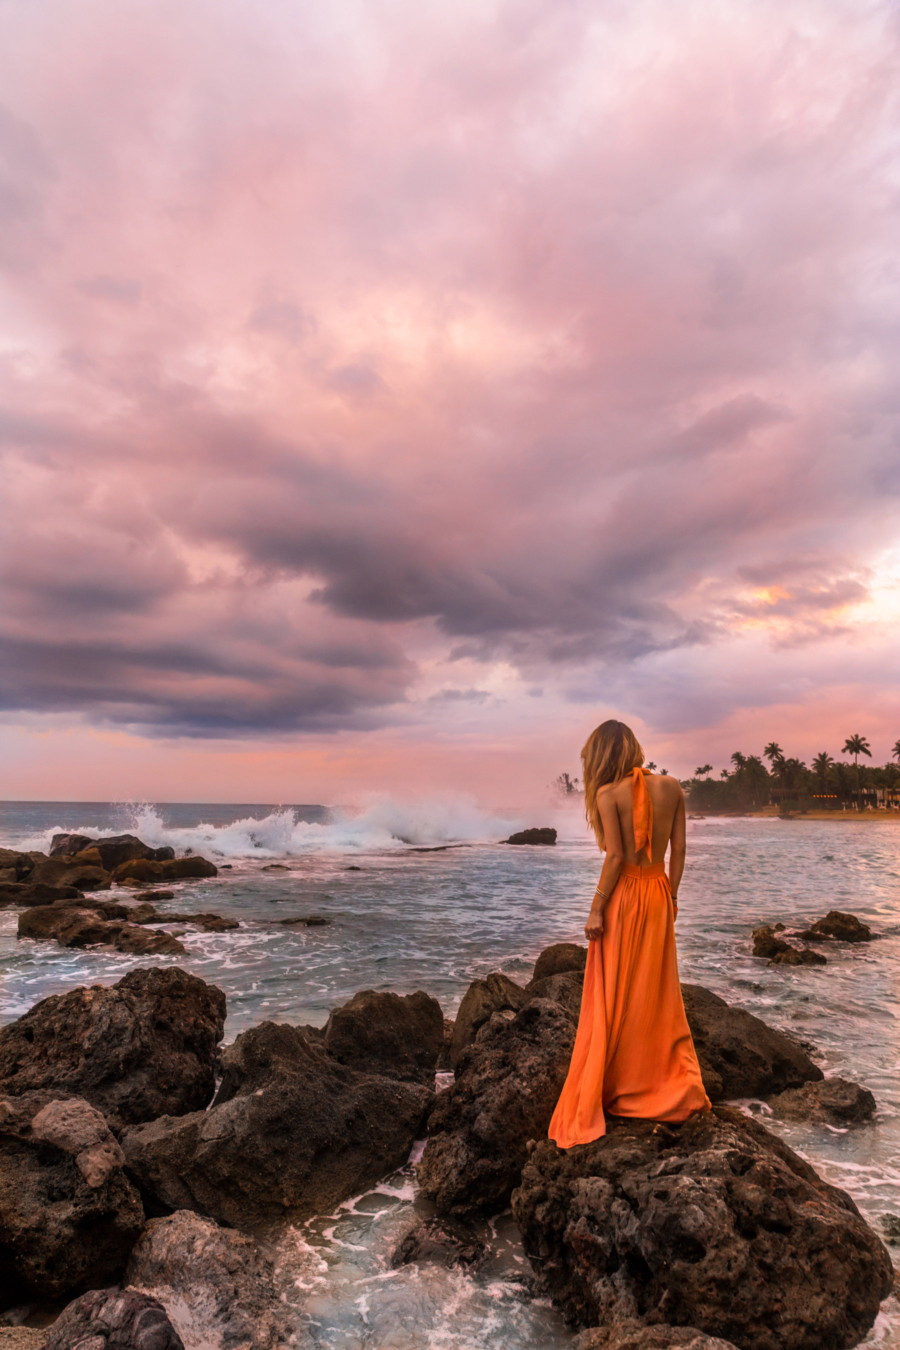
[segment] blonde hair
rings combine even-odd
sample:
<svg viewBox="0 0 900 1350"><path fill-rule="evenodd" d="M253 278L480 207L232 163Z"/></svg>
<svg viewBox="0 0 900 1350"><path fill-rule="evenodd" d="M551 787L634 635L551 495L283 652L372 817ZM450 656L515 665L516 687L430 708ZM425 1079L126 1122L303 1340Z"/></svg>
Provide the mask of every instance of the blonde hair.
<svg viewBox="0 0 900 1350"><path fill-rule="evenodd" d="M605 840L597 802L597 792L602 786L622 780L635 768L644 765L644 752L632 730L624 723L611 719L598 726L589 736L581 752L586 816L601 849L605 849Z"/></svg>

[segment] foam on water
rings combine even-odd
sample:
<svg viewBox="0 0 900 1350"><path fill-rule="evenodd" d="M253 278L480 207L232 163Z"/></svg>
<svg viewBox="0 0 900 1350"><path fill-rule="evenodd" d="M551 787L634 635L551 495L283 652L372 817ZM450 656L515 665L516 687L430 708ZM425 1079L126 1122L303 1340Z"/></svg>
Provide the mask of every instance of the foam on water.
<svg viewBox="0 0 900 1350"><path fill-rule="evenodd" d="M172 846L179 854L187 850L214 858L284 858L316 853L346 853L486 842L495 842L521 827L520 819L484 811L468 798L447 794L409 802L388 796L372 796L357 807L318 808L326 818L318 820L303 818L302 808L281 807L261 816L247 815L219 825L205 819L186 826L171 822L165 809L151 804L120 804L118 829L134 833L152 847ZM86 819L79 815L65 823L59 821L9 841L18 849L48 851L54 834L68 832L90 835L109 833L108 810Z"/></svg>

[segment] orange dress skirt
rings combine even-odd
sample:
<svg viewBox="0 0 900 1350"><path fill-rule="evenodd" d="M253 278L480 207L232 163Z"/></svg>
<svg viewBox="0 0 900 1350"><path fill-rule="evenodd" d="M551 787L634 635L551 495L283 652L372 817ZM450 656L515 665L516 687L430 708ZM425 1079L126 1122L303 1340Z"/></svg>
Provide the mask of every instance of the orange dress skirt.
<svg viewBox="0 0 900 1350"><path fill-rule="evenodd" d="M606 1134L605 1114L678 1123L709 1106L683 1005L678 972L674 926L675 909L663 863L643 867L625 864L603 914L603 937L589 942L578 1030L568 1075L547 1133L562 1149L595 1140Z"/></svg>

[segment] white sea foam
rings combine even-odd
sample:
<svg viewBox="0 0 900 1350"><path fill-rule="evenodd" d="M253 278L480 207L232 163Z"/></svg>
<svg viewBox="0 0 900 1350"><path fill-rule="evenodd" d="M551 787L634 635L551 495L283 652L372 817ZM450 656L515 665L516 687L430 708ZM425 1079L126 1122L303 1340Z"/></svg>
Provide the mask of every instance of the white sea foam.
<svg viewBox="0 0 900 1350"><path fill-rule="evenodd" d="M520 818L488 812L468 798L447 794L413 801L384 796L371 797L357 806L333 807L322 822L302 820L295 808L285 807L257 817L252 814L224 825L201 823L189 826L168 825L160 809L151 804L134 805L126 828L152 847L173 846L178 854L188 850L207 856L229 858L280 858L327 852L348 853L495 842L522 826ZM65 832L93 834L112 832L89 821L75 824L67 820L17 843L18 848L48 850L54 834Z"/></svg>

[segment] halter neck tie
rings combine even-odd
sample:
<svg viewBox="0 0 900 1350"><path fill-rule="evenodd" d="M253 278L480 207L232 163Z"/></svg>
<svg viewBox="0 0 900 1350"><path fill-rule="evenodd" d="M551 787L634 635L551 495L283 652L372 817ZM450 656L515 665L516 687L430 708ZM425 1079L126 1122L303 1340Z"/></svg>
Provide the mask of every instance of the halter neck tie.
<svg viewBox="0 0 900 1350"><path fill-rule="evenodd" d="M645 848L649 857L652 861L653 806L644 776L648 771L636 766L632 774L632 789L634 844L636 857Z"/></svg>

